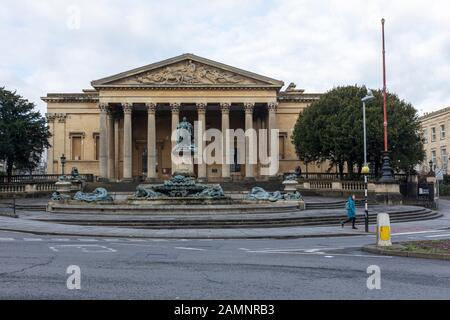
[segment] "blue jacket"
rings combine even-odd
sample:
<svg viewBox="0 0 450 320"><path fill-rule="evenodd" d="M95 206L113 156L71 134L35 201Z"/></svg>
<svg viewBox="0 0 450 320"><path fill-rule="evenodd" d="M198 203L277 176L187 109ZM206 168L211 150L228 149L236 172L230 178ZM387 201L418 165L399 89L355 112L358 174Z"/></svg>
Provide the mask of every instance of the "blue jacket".
<svg viewBox="0 0 450 320"><path fill-rule="evenodd" d="M355 217L356 213L355 203L351 196L350 196L347 201L347 215L350 219L351 218Z"/></svg>

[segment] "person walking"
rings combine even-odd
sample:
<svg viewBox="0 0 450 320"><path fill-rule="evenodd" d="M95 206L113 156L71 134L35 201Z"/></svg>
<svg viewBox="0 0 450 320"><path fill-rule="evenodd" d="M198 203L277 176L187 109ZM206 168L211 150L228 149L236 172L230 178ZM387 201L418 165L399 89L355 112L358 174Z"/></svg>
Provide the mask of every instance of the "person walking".
<svg viewBox="0 0 450 320"><path fill-rule="evenodd" d="M341 227L343 228L346 222L352 222L352 229L358 229L355 227L356 219L356 210L355 201L356 197L354 194L348 198L346 205L347 214L348 218L347 220L341 222Z"/></svg>

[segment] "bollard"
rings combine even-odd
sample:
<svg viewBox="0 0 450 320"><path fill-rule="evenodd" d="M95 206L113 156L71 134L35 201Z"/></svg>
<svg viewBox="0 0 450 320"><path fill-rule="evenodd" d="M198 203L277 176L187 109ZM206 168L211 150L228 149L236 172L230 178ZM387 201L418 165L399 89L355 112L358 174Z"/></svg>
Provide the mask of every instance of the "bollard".
<svg viewBox="0 0 450 320"><path fill-rule="evenodd" d="M386 213L379 213L377 216L377 246L390 246L392 245L391 241L390 230L390 219L388 214Z"/></svg>

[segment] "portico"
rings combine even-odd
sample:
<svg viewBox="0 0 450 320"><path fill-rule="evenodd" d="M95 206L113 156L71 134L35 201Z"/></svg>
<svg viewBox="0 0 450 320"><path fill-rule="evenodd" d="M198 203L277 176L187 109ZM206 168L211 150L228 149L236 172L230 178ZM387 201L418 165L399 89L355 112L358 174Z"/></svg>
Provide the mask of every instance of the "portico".
<svg viewBox="0 0 450 320"><path fill-rule="evenodd" d="M99 121L100 134L99 138L100 156L99 163L100 179L114 181L120 180L129 181L140 176L150 181L168 178L172 172L172 165L170 153L174 143L171 140L171 135L182 117L186 117L190 123L199 122L201 135L208 129L214 128L224 132L228 129L240 129L245 130L254 128L256 130L270 128L270 110L275 108L276 103L232 103L228 102L220 103L208 102L190 103L164 102L110 103L100 102L99 107L100 114ZM227 153L222 152L221 162L207 165L204 161L195 164L195 171L199 180L214 180L249 179L260 178L260 166L250 163L250 157L246 156L245 164L228 164L225 158ZM237 147L236 142L224 135L222 143L223 148L228 148L231 155ZM199 149L204 151L208 144L202 139L198 139ZM249 140L246 140L246 155L250 149ZM119 152L119 161L114 155ZM119 130L113 129L116 123ZM276 121L276 116L271 121Z"/></svg>
<svg viewBox="0 0 450 320"><path fill-rule="evenodd" d="M50 140L52 147L47 151L49 173L59 173L59 157L64 153L67 157L67 167L77 167L82 173L94 173L101 181L126 181L144 179L150 181L170 179L173 167L170 150L175 146L170 136L182 118L186 117L189 123L198 122L200 135L209 129L216 129L225 134L220 138L221 154L210 156L221 161L197 161L193 168L198 179L210 181L268 179L262 172L266 165L261 162L258 153L264 148L263 154L276 156L280 161L280 172L292 170L299 164L290 140L291 131L300 112L311 102L318 99L318 95L306 94L291 84L286 91L280 91L284 82L190 54L184 54L179 56L91 82L93 89L87 89L80 93L52 93L42 98L48 105L47 119L53 136ZM270 144L265 141L258 145L247 136L242 149L242 141L226 136L227 129L246 131L253 128L257 133L263 129L279 129L279 150L270 150ZM202 151L216 141L199 139L196 146ZM226 159L232 153L234 158Z"/></svg>

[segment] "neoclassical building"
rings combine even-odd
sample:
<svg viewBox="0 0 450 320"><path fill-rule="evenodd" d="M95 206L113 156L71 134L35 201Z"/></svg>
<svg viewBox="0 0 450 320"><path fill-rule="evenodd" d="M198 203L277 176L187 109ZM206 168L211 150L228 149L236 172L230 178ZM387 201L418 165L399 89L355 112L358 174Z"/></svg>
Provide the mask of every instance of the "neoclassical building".
<svg viewBox="0 0 450 320"><path fill-rule="evenodd" d="M205 124L203 129L216 128L224 132L228 129L279 129L279 150L269 150L278 153L279 163L279 173L291 171L300 165L290 138L299 113L311 103L319 98L319 94L307 94L291 85L281 92L284 82L190 54L185 54L166 60L97 80L91 82L93 89L86 89L79 93L49 93L41 99L47 103L47 120L52 135L48 152L48 173L61 173L61 156L65 154L67 171L76 166L81 173L92 173L100 178L112 181L124 181L140 178L158 179L162 180L170 177L172 170L171 152L173 145L171 133L185 116L189 122L200 121ZM267 179L260 174L262 164L238 163L229 164L199 164L194 166L196 177L212 181L251 179ZM235 158L239 156L236 149Z"/></svg>

